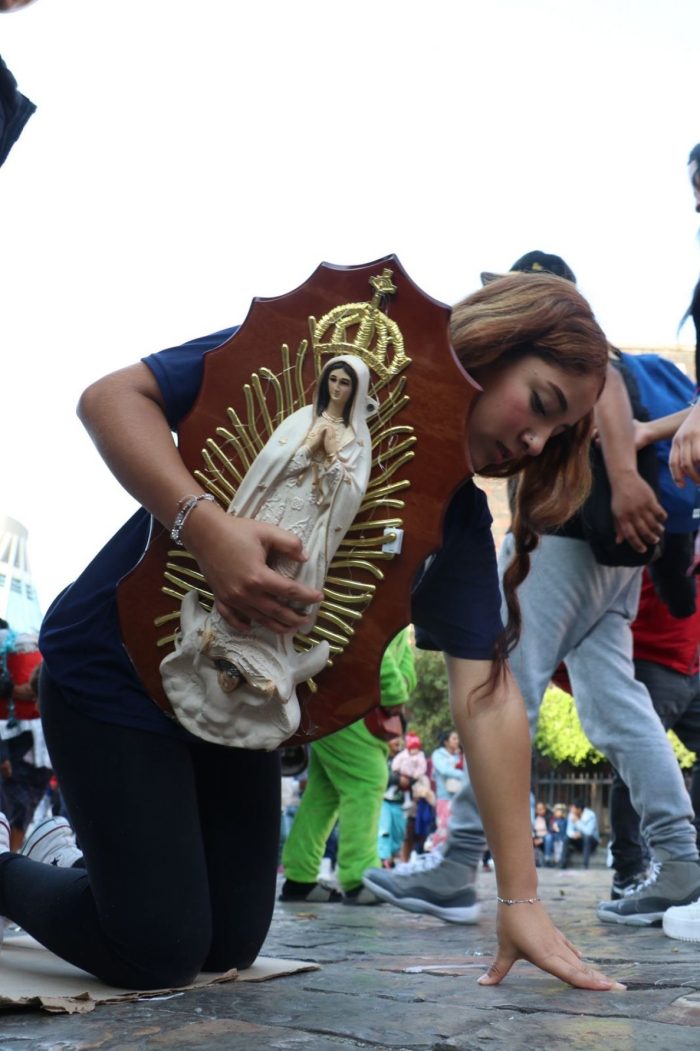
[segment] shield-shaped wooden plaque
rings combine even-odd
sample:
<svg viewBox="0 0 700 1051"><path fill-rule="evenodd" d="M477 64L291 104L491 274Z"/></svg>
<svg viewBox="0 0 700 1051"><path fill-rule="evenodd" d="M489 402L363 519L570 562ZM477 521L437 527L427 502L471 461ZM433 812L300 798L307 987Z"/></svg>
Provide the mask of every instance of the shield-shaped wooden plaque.
<svg viewBox="0 0 700 1051"><path fill-rule="evenodd" d="M303 744L351 724L379 704L379 666L387 642L410 621L410 594L413 580L426 557L440 546L442 519L451 495L469 472L465 424L476 387L457 360L449 340L449 308L425 295L410 279L395 256L365 265L345 268L323 263L303 285L283 297L254 300L244 324L230 340L206 355L202 387L192 410L181 426L178 437L182 458L204 487L226 507L249 464L283 418L310 401L317 376L330 355L356 353L369 365L372 378L370 393L381 407L370 423L374 462L364 502L328 570L324 598L313 633L294 642L302 650L325 638L331 645L331 660L314 681L297 687L303 717L298 731L285 745ZM119 584L118 601L124 644L151 697L166 711L171 710L160 678L159 663L172 649L178 628L180 599L194 587L205 606L210 596L193 557L173 545L167 530L156 523L149 546L138 566Z"/></svg>

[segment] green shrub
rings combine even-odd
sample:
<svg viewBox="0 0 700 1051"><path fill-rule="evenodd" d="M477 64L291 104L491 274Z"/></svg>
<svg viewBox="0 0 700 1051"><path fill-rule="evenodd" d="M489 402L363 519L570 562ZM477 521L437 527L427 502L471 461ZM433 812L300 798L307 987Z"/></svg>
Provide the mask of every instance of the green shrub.
<svg viewBox="0 0 700 1051"><path fill-rule="evenodd" d="M668 730L667 735L670 741L676 756L682 769L691 769L696 760L696 754L688 750L681 742L673 730Z"/></svg>
<svg viewBox="0 0 700 1051"><path fill-rule="evenodd" d="M540 754L548 757L555 766L565 762L578 766L595 764L605 761L605 757L591 745L583 730L577 714L573 698L569 694L555 686L550 686L546 692L542 704L534 743Z"/></svg>
<svg viewBox="0 0 700 1051"><path fill-rule="evenodd" d="M566 761L574 766L594 765L606 759L590 742L583 730L577 714L573 697L564 691L551 685L546 692L542 704L534 743L540 754L548 757L555 766ZM687 750L672 731L668 731L668 736L679 763L683 769L691 768L695 760L695 755Z"/></svg>
<svg viewBox="0 0 700 1051"><path fill-rule="evenodd" d="M440 732L453 726L448 699L447 673L443 653L421 650L416 650L417 684L406 706L406 711L409 728L420 736L425 754L429 755L437 747Z"/></svg>

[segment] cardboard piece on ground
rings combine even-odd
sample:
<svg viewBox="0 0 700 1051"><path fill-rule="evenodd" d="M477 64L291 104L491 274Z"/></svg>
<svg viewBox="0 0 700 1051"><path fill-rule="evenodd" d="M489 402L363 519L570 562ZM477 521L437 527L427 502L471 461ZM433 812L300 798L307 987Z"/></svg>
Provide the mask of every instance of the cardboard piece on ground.
<svg viewBox="0 0 700 1051"><path fill-rule="evenodd" d="M251 967L239 972L234 969L218 974L199 975L193 984L184 988L141 991L121 989L108 986L86 972L63 961L26 934L6 936L0 955L0 1009L18 1006L36 1006L55 1013L87 1013L100 1003L115 1003L179 995L191 990L230 981L262 981L299 972L318 969L318 964L304 961L259 957Z"/></svg>

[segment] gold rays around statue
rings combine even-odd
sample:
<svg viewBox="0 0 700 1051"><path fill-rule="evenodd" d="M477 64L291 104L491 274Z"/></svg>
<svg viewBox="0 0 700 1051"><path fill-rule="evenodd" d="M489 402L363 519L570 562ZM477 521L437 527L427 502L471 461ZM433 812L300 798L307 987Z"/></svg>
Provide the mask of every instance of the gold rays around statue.
<svg viewBox="0 0 700 1051"><path fill-rule="evenodd" d="M202 450L202 466L194 472L199 483L227 509L251 464L281 422L309 402L323 367L322 356L352 353L366 362L371 372L370 394L380 406L369 422L372 445L372 467L368 487L359 511L329 565L324 586L324 595L314 627L308 635L295 635L296 649L306 650L321 640L328 640L332 657L342 652L351 640L359 621L383 578L382 563L396 556L385 549L402 527L403 491L411 484L402 474L402 468L413 458L416 439L412 426L396 422L408 401L404 371L410 363L399 328L382 309L387 297L395 292L389 269L370 280L375 292L370 302L337 306L317 322L309 317L311 340L302 339L294 356L286 343L279 348L279 370L262 367L243 388L245 412L240 414L231 407ZM182 548L169 549L161 591L177 603L171 611L157 618L155 624L164 631L157 644L164 649L172 645L178 633L181 599L194 589L204 607L211 608L214 599L193 557ZM304 385L304 365L310 353L313 361L313 383Z"/></svg>

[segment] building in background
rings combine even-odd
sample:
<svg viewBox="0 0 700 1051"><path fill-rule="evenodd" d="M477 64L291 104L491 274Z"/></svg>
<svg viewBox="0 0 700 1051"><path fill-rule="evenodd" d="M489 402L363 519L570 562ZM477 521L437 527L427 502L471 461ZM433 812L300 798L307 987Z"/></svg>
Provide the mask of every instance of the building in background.
<svg viewBox="0 0 700 1051"><path fill-rule="evenodd" d="M38 633L42 617L37 595L32 579L27 554L27 530L23 525L11 517L0 514L0 617L4 618L16 633Z"/></svg>

